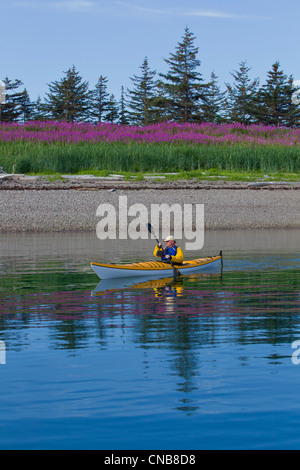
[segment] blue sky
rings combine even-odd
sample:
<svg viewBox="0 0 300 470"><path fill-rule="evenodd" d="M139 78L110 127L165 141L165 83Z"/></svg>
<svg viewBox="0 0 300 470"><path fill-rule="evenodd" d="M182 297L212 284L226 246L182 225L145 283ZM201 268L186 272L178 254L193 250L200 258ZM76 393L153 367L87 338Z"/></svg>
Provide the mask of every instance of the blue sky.
<svg viewBox="0 0 300 470"><path fill-rule="evenodd" d="M224 89L224 82L232 81L230 72L237 69L241 61L246 60L251 70L250 77L260 77L260 82L264 83L267 72L275 61L279 61L285 73L300 79L299 41L300 35L300 0L253 0L248 2L240 0L52 0L0 0L1 33L0 52L0 78L22 79L33 101L40 95L43 99L48 89L47 84L63 77L65 71L74 64L92 90L101 74L108 77L108 91L119 98L121 86L131 87L130 75L138 74L144 57L148 57L150 68L159 72L164 72L168 69L163 59L168 57L182 37L186 26L196 35L195 45L199 47L200 71L207 82L212 71L218 75L220 87Z"/></svg>

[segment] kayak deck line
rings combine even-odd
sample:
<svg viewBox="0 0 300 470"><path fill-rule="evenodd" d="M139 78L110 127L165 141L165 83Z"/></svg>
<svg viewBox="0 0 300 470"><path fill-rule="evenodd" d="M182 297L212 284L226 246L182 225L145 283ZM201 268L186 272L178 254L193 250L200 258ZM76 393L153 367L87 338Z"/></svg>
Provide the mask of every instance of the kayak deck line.
<svg viewBox="0 0 300 470"><path fill-rule="evenodd" d="M173 265L157 261L148 261L146 262L133 263L123 264L118 264L114 263L106 264L101 263L91 262L91 266L97 266L105 268L121 269L140 270L138 271L147 270L173 270ZM205 258L201 258L183 262L182 264L174 264L175 268L181 270L187 268L194 267L212 262L214 260L218 260L222 258L219 254L218 256L214 256Z"/></svg>

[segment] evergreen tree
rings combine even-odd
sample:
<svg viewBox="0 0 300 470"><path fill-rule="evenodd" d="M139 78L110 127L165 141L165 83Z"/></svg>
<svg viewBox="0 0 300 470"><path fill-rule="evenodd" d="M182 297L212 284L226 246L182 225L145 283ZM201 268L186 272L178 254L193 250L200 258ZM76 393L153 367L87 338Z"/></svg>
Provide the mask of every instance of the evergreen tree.
<svg viewBox="0 0 300 470"><path fill-rule="evenodd" d="M240 69L231 74L235 81L233 85L226 83L228 98L228 117L230 121L246 124L253 122L255 113L256 99L259 83L258 77L253 80L249 79L249 72L251 69L246 65L246 61L240 62Z"/></svg>
<svg viewBox="0 0 300 470"><path fill-rule="evenodd" d="M151 113L153 122L163 122L167 121L171 119L169 111L170 107L170 103L168 99L165 95L163 89L163 84L161 81L157 81L156 84L153 97L151 100Z"/></svg>
<svg viewBox="0 0 300 470"><path fill-rule="evenodd" d="M13 122L18 121L22 113L21 105L23 97L24 92L17 91L18 88L23 85L22 81L17 79L14 81L9 80L7 77L2 81L4 81L6 93L6 100L5 104L1 105L1 122Z"/></svg>
<svg viewBox="0 0 300 470"><path fill-rule="evenodd" d="M121 98L119 104L119 124L125 125L129 124L128 115L128 113L126 107L126 102L125 97L124 86L122 86L121 89Z"/></svg>
<svg viewBox="0 0 300 470"><path fill-rule="evenodd" d="M106 122L115 123L119 118L119 109L118 104L115 98L114 94L111 94L108 103L107 108L107 112L105 118L104 118Z"/></svg>
<svg viewBox="0 0 300 470"><path fill-rule="evenodd" d="M272 65L272 69L267 74L266 84L263 85L259 91L257 99L256 116L258 121L266 124L278 126L280 125L287 126L294 126L299 125L299 105L292 103L292 96L294 92L293 85L293 81L292 77L287 77L281 69L278 61Z"/></svg>
<svg viewBox="0 0 300 470"><path fill-rule="evenodd" d="M107 78L101 75L99 79L93 92L93 104L92 109L91 116L97 120L97 122L101 123L107 110L109 99L109 94L107 91L107 82L108 82Z"/></svg>
<svg viewBox="0 0 300 470"><path fill-rule="evenodd" d="M136 76L130 77L134 85L133 90L128 90L129 98L129 106L131 110L129 113L130 119L134 124L141 125L146 125L153 122L152 111L152 103L154 96L155 83L154 79L156 72L150 70L147 57L146 56L140 68L142 72L140 76Z"/></svg>
<svg viewBox="0 0 300 470"><path fill-rule="evenodd" d="M35 121L45 121L49 119L49 115L47 111L47 106L44 102L43 104L39 95L37 99L34 103L33 101L33 108L31 114L31 119Z"/></svg>
<svg viewBox="0 0 300 470"><path fill-rule="evenodd" d="M0 124L2 120L1 118L2 114L2 105L3 107L6 101L6 94L5 85L3 81L1 79L0 84Z"/></svg>
<svg viewBox="0 0 300 470"><path fill-rule="evenodd" d="M83 121L88 120L91 94L88 90L88 83L82 80L82 79L74 66L65 73L65 77L58 81L53 82L47 86L49 86L49 93L46 94L47 98L46 99L47 109L53 118L62 121L72 122L77 121Z"/></svg>
<svg viewBox="0 0 300 470"><path fill-rule="evenodd" d="M32 119L33 111L34 106L30 99L29 95L26 89L25 89L22 94L21 100L20 103L20 109L22 113L21 116L22 116L22 120L24 123L27 122Z"/></svg>
<svg viewBox="0 0 300 470"><path fill-rule="evenodd" d="M169 66L169 70L167 74L160 74L160 76L166 80L160 85L163 87L165 95L168 100L169 108L169 114L170 118L176 121L187 122L196 120L200 102L203 98L204 93L204 89L207 85L202 83L203 81L202 76L197 70L201 63L197 58L198 48L194 46L195 36L186 28L182 41L177 45L175 53L171 53L169 59L164 59Z"/></svg>
<svg viewBox="0 0 300 470"><path fill-rule="evenodd" d="M200 105L201 119L202 121L207 122L218 123L224 121L227 108L227 102L225 96L227 91L221 92L217 82L218 78L214 72L212 72L210 78L210 82L206 89L204 93L203 102L201 106Z"/></svg>

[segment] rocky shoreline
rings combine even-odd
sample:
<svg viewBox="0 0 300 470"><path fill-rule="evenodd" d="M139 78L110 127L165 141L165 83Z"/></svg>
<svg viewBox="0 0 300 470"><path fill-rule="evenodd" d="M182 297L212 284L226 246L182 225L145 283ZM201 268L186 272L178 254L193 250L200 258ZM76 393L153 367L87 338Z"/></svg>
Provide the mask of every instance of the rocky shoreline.
<svg viewBox="0 0 300 470"><path fill-rule="evenodd" d="M276 190L300 190L300 181L296 182L276 181L260 181L250 182L215 180L210 181L208 180L177 180L171 181L153 177L139 181L133 179L128 181L121 177L83 177L77 176L55 179L55 177L27 177L23 175L8 175L0 180L0 190L14 191L23 190L80 190L84 191L99 190L111 190L115 189L132 191L141 190L152 190L156 189L161 190L198 190L202 189L211 190L239 190L243 189L258 190L262 189L271 191Z"/></svg>
<svg viewBox="0 0 300 470"><path fill-rule="evenodd" d="M128 206L139 203L144 204L149 212L151 204L181 204L204 204L205 229L212 230L277 229L300 229L300 183L272 182L255 182L201 181L127 181L116 179L88 178L53 180L45 178L13 178L1 179L0 190L0 233L17 232L70 232L95 231L100 218L95 214L100 204L111 204L118 212L119 196L127 196Z"/></svg>

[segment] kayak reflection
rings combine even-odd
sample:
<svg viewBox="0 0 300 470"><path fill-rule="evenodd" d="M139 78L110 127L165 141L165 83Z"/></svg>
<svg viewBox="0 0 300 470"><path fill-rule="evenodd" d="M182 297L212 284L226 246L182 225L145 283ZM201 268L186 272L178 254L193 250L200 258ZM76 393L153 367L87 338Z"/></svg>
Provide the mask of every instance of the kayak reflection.
<svg viewBox="0 0 300 470"><path fill-rule="evenodd" d="M142 281L135 278L130 278L126 279L122 278L114 279L101 280L95 289L91 293L92 296L98 296L102 295L106 292L119 291L127 288L140 289L153 289L156 299L165 298L169 298L182 297L184 293L184 286L194 281L210 277L217 277L221 278L222 274L222 270L220 273L216 273L196 274L188 276L183 276L179 278L175 279L172 277L158 279L154 279L150 277L148 279L143 277Z"/></svg>

